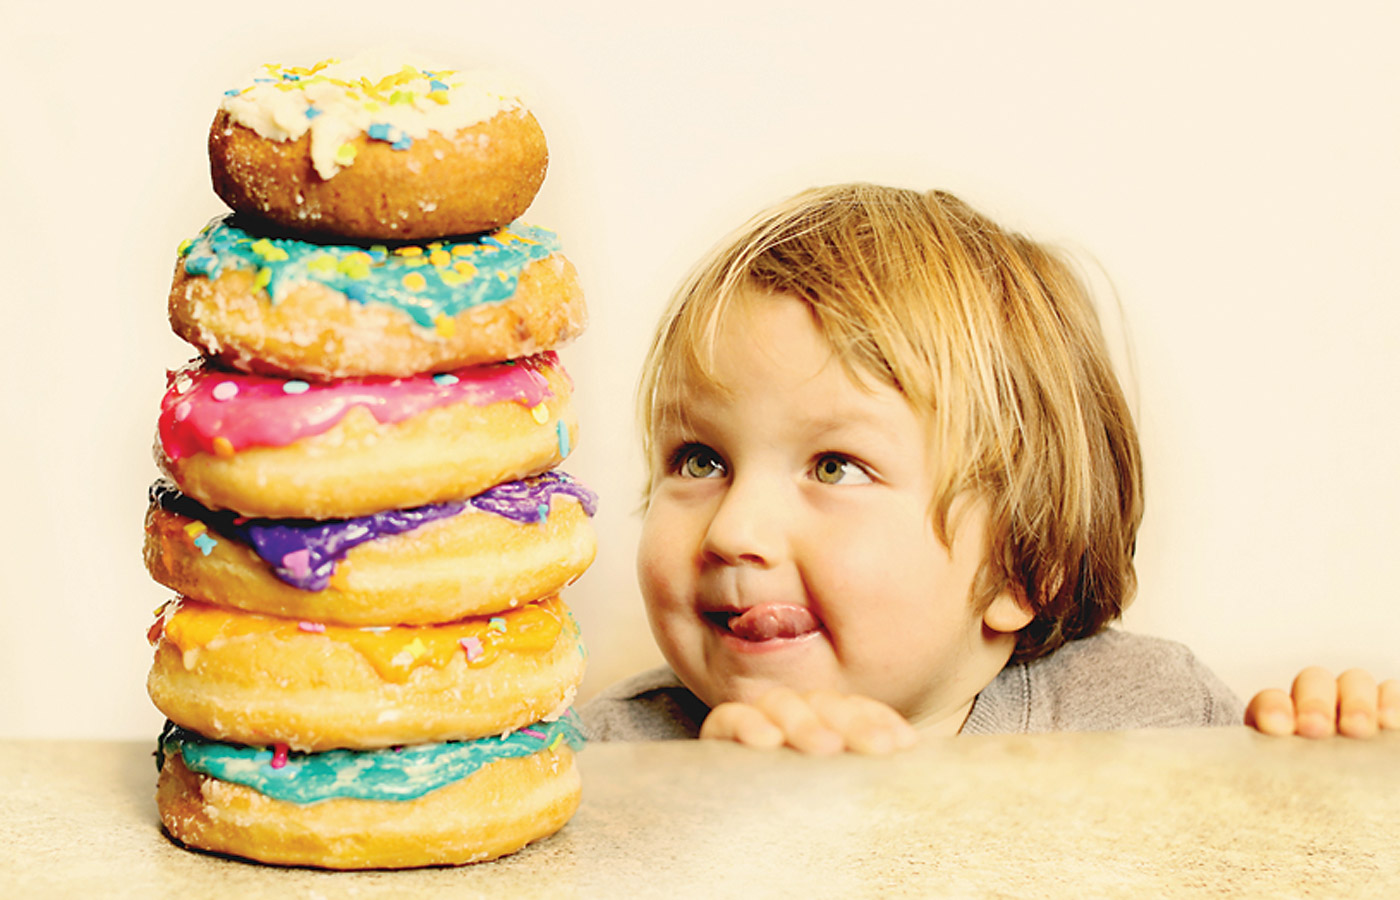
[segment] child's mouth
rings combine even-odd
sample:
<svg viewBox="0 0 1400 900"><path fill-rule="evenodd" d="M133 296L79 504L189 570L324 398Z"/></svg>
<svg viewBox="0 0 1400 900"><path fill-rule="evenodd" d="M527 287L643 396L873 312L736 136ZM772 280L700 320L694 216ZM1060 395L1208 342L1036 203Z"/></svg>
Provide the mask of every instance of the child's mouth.
<svg viewBox="0 0 1400 900"><path fill-rule="evenodd" d="M706 617L719 627L740 640L751 642L761 642L798 639L815 633L822 627L813 615L806 607L787 604L762 604L749 608L741 613L725 612L706 613Z"/></svg>

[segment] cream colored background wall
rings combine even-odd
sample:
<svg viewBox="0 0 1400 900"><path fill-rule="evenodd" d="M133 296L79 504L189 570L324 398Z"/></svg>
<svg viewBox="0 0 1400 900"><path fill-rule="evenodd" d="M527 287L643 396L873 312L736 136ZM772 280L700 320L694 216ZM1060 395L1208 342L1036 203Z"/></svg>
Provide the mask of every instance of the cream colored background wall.
<svg viewBox="0 0 1400 900"><path fill-rule="evenodd" d="M656 660L632 576L640 466L631 419L633 379L667 291L704 247L759 207L812 183L861 179L950 188L1008 222L1080 250L1112 276L1124 315L1113 336L1130 354L1148 467L1148 512L1140 547L1142 589L1127 626L1185 641L1244 696L1315 661L1400 675L1400 476L1396 399L1400 392L1400 54L1400 8L1391 3L1182 2L1146 5L1100 0L1011 3L412 3L246 1L236 4L7 5L0 54L6 100L0 112L0 356L6 515L0 523L0 736L151 738L160 723L144 692L150 613L167 595L146 577L139 558L146 487L155 474L149 452L164 371L190 355L164 323L164 298L177 244L223 208L209 187L203 139L221 93L263 61L302 63L388 43L520 74L552 144L552 169L528 220L559 231L589 290L593 327L565 356L578 385L584 439L567 467L603 493L598 563L570 593L593 653L587 692Z"/></svg>

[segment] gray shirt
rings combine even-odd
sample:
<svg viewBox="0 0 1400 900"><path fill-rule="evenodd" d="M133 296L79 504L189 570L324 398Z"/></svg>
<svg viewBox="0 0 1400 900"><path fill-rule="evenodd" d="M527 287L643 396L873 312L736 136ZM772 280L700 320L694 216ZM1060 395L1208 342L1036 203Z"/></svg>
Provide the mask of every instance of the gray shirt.
<svg viewBox="0 0 1400 900"><path fill-rule="evenodd" d="M1174 642L1111 629L1068 644L1046 657L1027 663L1009 663L977 697L961 732L967 734L1020 733L1056 731L1099 731L1143 728L1194 727L1243 724L1243 706L1237 697L1183 645ZM662 666L612 685L579 709L588 738L595 740L662 740L695 738L709 709L677 679L671 669Z"/></svg>

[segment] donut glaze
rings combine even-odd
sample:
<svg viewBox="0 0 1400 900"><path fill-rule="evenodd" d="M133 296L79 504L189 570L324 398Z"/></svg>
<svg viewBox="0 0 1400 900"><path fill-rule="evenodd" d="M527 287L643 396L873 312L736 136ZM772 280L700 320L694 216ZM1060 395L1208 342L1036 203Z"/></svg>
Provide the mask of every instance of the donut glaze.
<svg viewBox="0 0 1400 900"><path fill-rule="evenodd" d="M228 508L245 515L272 518L343 518L461 499L500 483L551 469L571 452L577 426L569 400L573 385L552 352L524 359L407 378L370 377L318 383L230 372L200 360L170 374L158 421L157 464L184 492L210 508Z"/></svg>
<svg viewBox="0 0 1400 900"><path fill-rule="evenodd" d="M585 329L588 315L576 274L551 231L522 223L468 237L400 245L307 242L227 216L212 220L197 237L181 245L168 304L171 324L176 333L206 354L243 371L327 380L368 375L403 376L525 356L563 345Z"/></svg>

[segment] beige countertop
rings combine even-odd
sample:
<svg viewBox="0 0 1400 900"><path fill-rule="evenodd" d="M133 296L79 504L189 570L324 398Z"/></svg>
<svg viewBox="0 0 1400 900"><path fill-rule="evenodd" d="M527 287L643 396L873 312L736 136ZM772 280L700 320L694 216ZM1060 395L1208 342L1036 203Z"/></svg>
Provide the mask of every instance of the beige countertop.
<svg viewBox="0 0 1400 900"><path fill-rule="evenodd" d="M896 757L816 759L700 742L590 745L580 757L585 796L577 815L560 833L506 859L465 868L341 873L267 867L181 850L161 833L154 806L153 743L0 741L0 893L14 897L89 896L240 898L478 896L507 897L1180 897L1400 897L1400 733L1370 741L1269 739L1241 729L930 739Z"/></svg>

